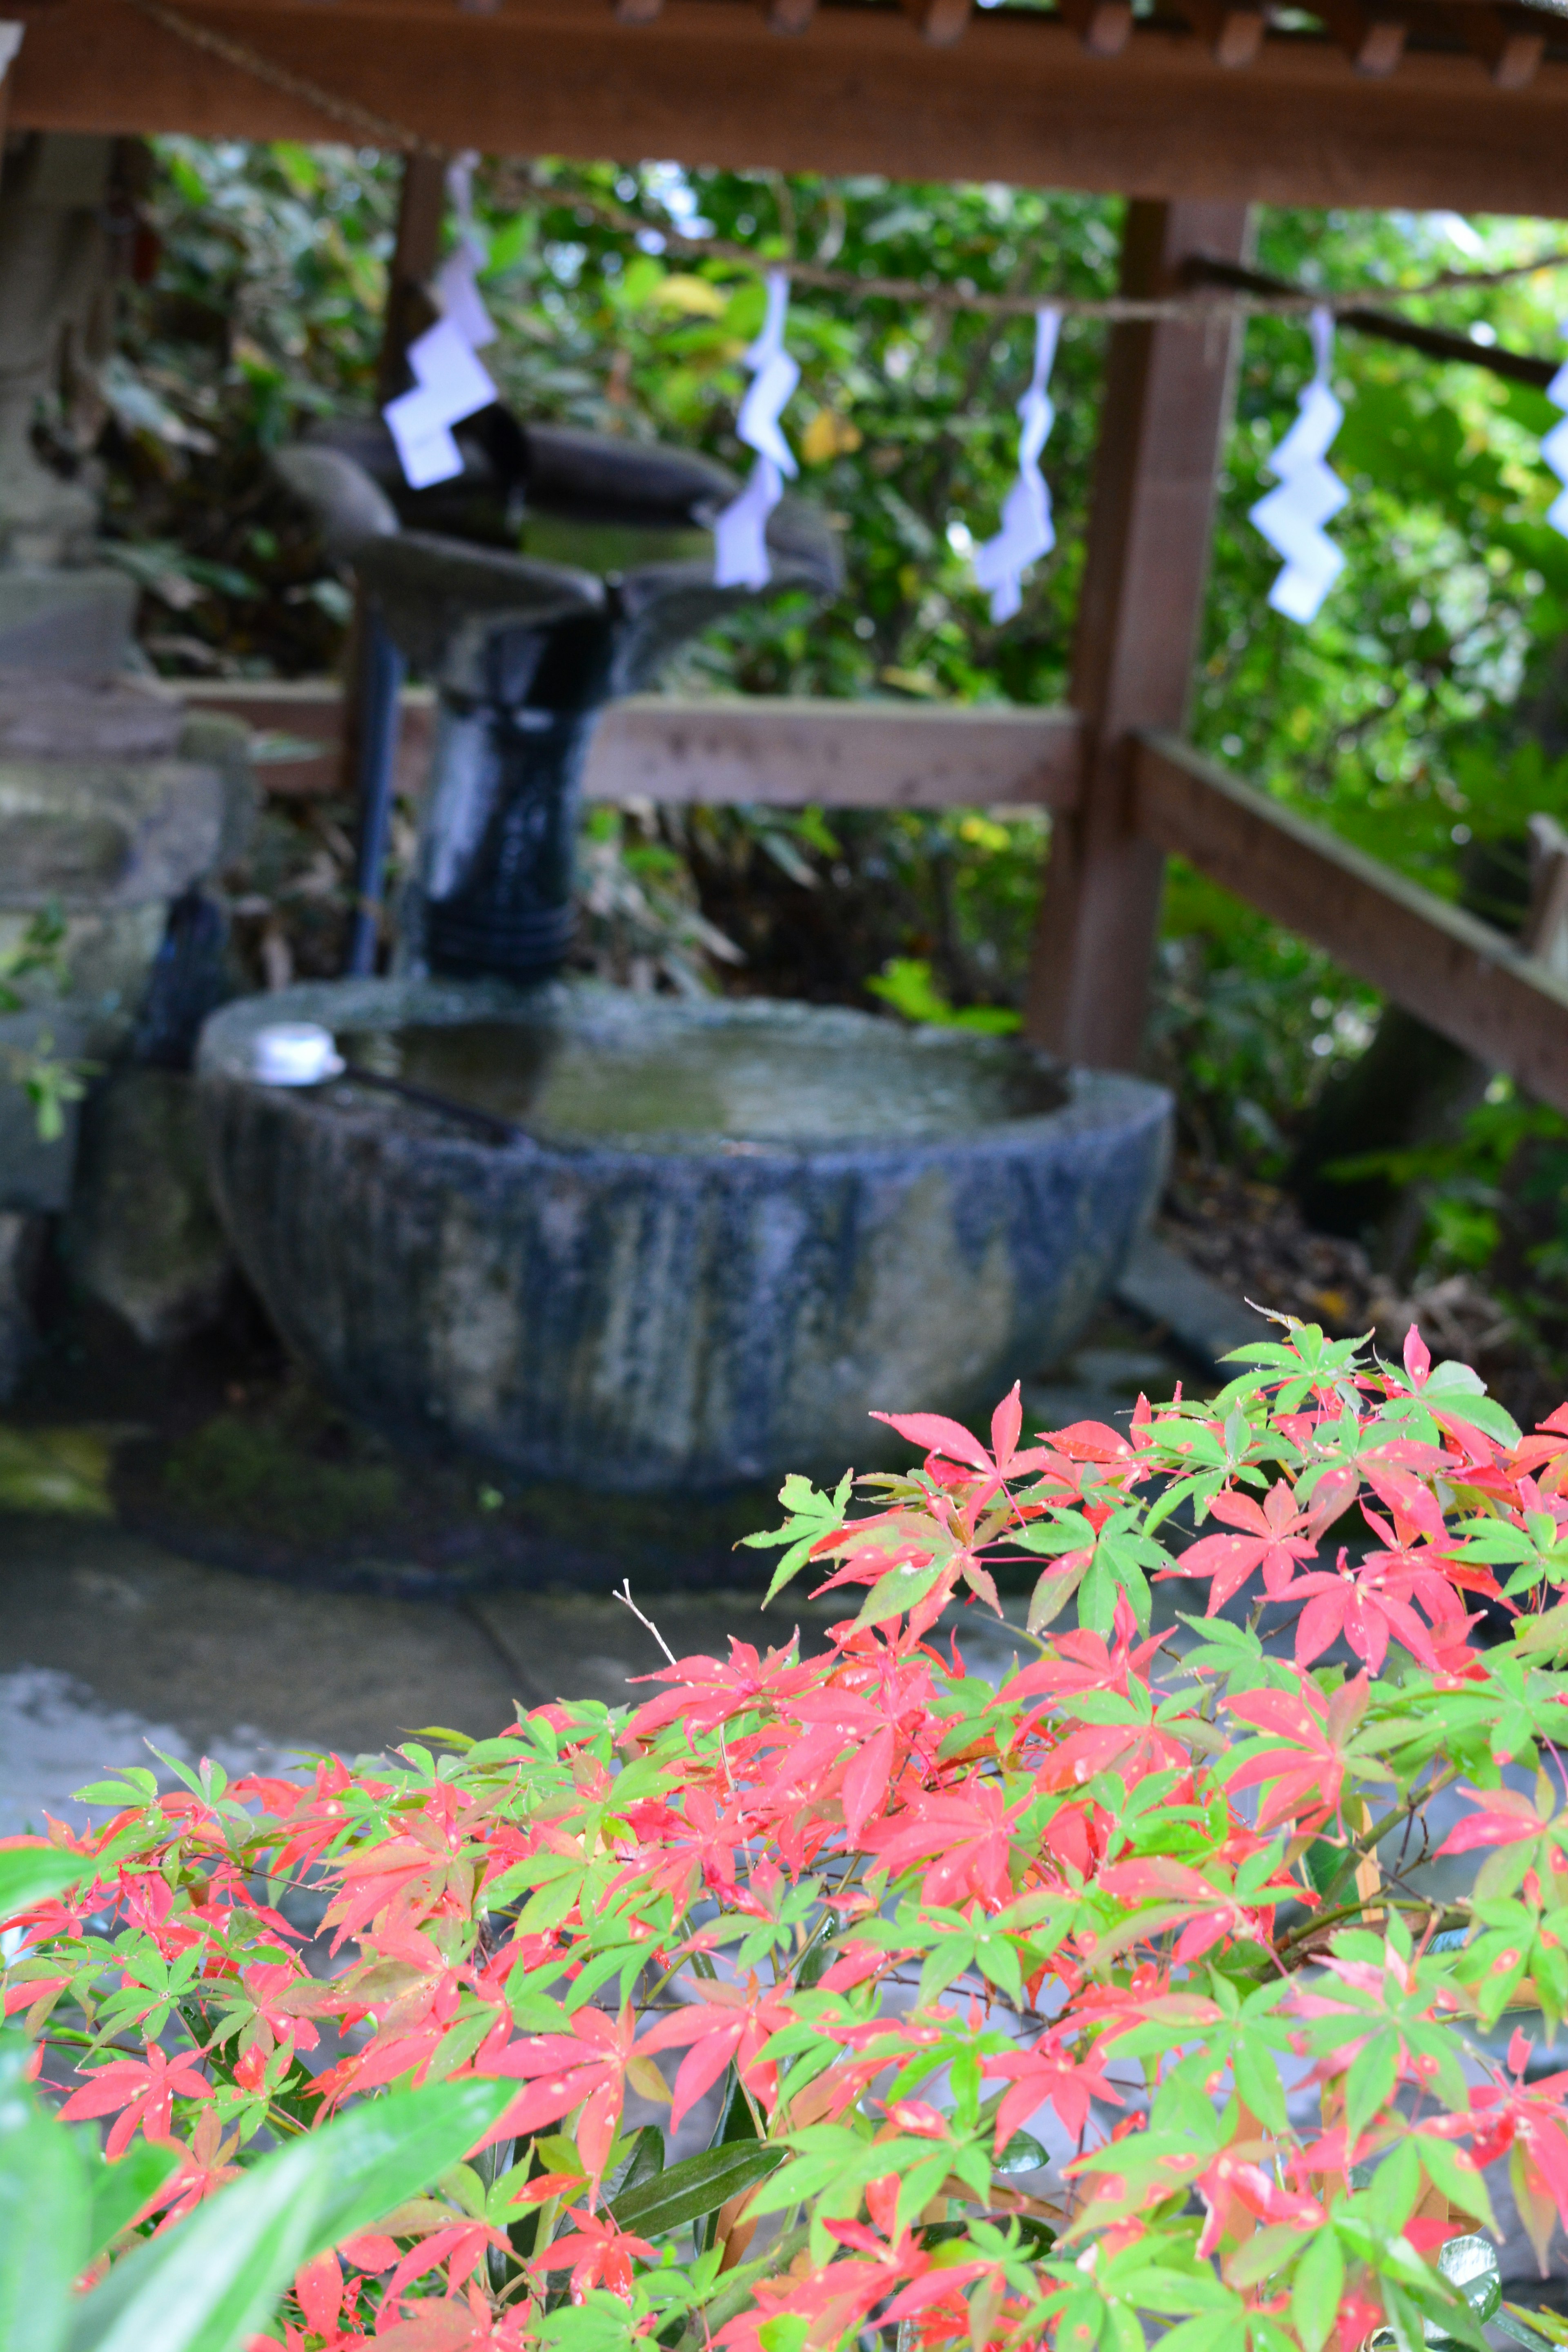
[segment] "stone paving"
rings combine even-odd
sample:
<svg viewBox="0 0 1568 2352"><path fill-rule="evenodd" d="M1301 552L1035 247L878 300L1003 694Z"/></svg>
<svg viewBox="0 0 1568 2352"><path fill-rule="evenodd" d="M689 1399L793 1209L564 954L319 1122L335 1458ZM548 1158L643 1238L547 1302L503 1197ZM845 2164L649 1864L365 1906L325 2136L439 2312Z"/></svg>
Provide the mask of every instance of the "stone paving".
<svg viewBox="0 0 1568 2352"><path fill-rule="evenodd" d="M10 1491L32 1507L7 1515L0 1497L0 1833L38 1824L43 1810L68 1811L70 1792L110 1765L147 1760L146 1745L184 1759L210 1753L230 1769L283 1766L305 1748L376 1753L422 1726L440 1724L479 1735L510 1719L514 1706L576 1696L625 1704L628 1680L664 1663L653 1637L616 1601L563 1590L468 1593L450 1603L314 1590L195 1563L94 1512L93 1467L108 1458L89 1431L73 1444L0 1423L11 1466ZM726 1648L731 1633L760 1643L784 1641L797 1622L808 1643L844 1607L810 1602L797 1587L763 1614L756 1588L692 1593L649 1591L634 1557L625 1562L635 1593L678 1654ZM1098 1331L1056 1381L1030 1392L1031 1417L1043 1425L1127 1413L1140 1386L1166 1386L1182 1373L1180 1361L1129 1328ZM963 1619L963 1647L983 1671L1000 1671L1015 1646L1005 1629L972 1610Z"/></svg>

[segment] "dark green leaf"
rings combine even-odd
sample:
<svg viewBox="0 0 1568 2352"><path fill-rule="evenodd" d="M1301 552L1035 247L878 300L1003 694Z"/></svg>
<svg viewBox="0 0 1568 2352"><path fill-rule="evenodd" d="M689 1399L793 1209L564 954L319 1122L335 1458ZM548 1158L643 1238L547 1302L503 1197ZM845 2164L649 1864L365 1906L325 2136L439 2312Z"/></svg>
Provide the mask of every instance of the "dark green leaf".
<svg viewBox="0 0 1568 2352"><path fill-rule="evenodd" d="M469 2080L375 2100L261 2161L247 2176L173 2230L134 2250L77 2309L67 2340L69 2352L229 2352L265 2321L280 2289L305 2261L374 2222L458 2163L516 2095L513 2085Z"/></svg>
<svg viewBox="0 0 1568 2352"><path fill-rule="evenodd" d="M772 2172L784 2160L784 2149L751 2141L725 2144L670 2167L646 2186L620 2193L609 2208L619 2227L631 2233L650 2238L700 2219Z"/></svg>

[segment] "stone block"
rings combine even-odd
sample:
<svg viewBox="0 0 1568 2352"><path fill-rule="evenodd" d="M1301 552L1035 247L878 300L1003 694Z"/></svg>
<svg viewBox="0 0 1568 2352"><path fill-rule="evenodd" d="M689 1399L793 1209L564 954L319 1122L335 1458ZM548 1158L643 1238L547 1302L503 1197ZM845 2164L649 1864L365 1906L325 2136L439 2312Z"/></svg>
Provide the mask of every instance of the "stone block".
<svg viewBox="0 0 1568 2352"><path fill-rule="evenodd" d="M1279 1336L1262 1313L1241 1303L1165 1244L1146 1233L1136 1242L1117 1285L1116 1295L1123 1304L1168 1329L1174 1339L1218 1378L1229 1378L1237 1368L1223 1364L1229 1352Z"/></svg>
<svg viewBox="0 0 1568 2352"><path fill-rule="evenodd" d="M138 594L137 585L128 574L111 566L58 567L40 565L0 569L0 669L67 674L97 681L123 669L132 642Z"/></svg>
<svg viewBox="0 0 1568 2352"><path fill-rule="evenodd" d="M220 1305L233 1263L228 1244L211 1203L192 1080L183 1072L132 1066L118 1069L92 1097L84 1117L77 1181L62 1238L73 1278L86 1293L118 1314L146 1345L162 1346L179 1340L210 1322Z"/></svg>
<svg viewBox="0 0 1568 2352"><path fill-rule="evenodd" d="M220 874L242 856L249 847L258 812L259 799L250 752L251 729L242 721L216 712L183 711L177 751L180 759L217 772L222 785L222 812L218 845L210 872Z"/></svg>
<svg viewBox="0 0 1568 2352"><path fill-rule="evenodd" d="M204 755L184 746L187 713L179 695L163 687L121 677L84 677L33 667L0 668L0 760L140 760Z"/></svg>
<svg viewBox="0 0 1568 2352"><path fill-rule="evenodd" d="M165 759L111 763L51 760L0 761L0 912L57 904L65 911L100 912L172 899L199 877L212 871L222 848L226 812L226 780L217 766Z"/></svg>
<svg viewBox="0 0 1568 2352"><path fill-rule="evenodd" d="M39 1219L17 1213L0 1214L0 1403L12 1396L37 1340L33 1312L33 1290L42 1246L43 1229Z"/></svg>
<svg viewBox="0 0 1568 2352"><path fill-rule="evenodd" d="M36 1108L18 1078L29 1056L43 1050L71 1061L82 1056L86 1041L86 1025L68 1005L33 1008L0 1018L0 1213L54 1213L64 1209L69 1197L80 1108L74 1104L64 1106L64 1133L55 1141L43 1141L38 1136Z"/></svg>

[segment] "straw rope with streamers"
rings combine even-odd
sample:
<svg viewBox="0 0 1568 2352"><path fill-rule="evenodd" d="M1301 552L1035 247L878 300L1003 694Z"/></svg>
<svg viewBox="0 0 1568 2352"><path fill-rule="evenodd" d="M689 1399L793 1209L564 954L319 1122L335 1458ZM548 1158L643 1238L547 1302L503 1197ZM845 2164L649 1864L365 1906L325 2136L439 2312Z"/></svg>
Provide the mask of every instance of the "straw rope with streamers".
<svg viewBox="0 0 1568 2352"><path fill-rule="evenodd" d="M475 352L496 341L499 332L478 290L478 278L489 261L489 241L473 213L472 177L480 158L471 151L458 155L448 165L446 173L447 194L457 221L457 242L435 276L432 289L444 318L450 320Z"/></svg>
<svg viewBox="0 0 1568 2352"><path fill-rule="evenodd" d="M1547 521L1560 532L1568 537L1568 414L1544 438L1542 445L1542 457L1565 487L1548 509ZM1568 362L1564 362L1547 389L1547 397L1558 407L1568 412ZM1568 334L1568 323L1564 324L1564 332Z"/></svg>
<svg viewBox="0 0 1568 2352"><path fill-rule="evenodd" d="M462 474L464 463L450 427L499 398L498 389L476 354L497 338L498 331L478 291L478 276L488 257L488 247L473 215L471 183L477 156L466 152L450 162L446 172L447 193L458 218L458 241L434 279L432 289L442 316L408 347L406 357L416 385L383 406L383 416L393 436L405 479L416 490Z"/></svg>
<svg viewBox="0 0 1568 2352"><path fill-rule="evenodd" d="M737 417L736 436L757 454L752 474L741 494L714 520L715 584L762 590L773 576L766 540L767 520L783 495L783 478L798 473L797 462L778 421L799 383L800 368L785 350L784 340L790 285L784 274L771 271L767 279L767 310L763 330L744 357L753 377Z"/></svg>
<svg viewBox="0 0 1568 2352"><path fill-rule="evenodd" d="M1251 508L1248 519L1286 562L1269 592L1268 604L1287 616L1303 624L1311 622L1344 564L1344 558L1321 528L1346 504L1350 492L1324 461L1344 414L1329 383L1333 341L1331 314L1322 310L1313 312L1310 323L1314 357L1313 377L1299 396L1299 417L1266 465L1279 485Z"/></svg>
<svg viewBox="0 0 1568 2352"><path fill-rule="evenodd" d="M1017 407L1021 424L1017 479L1006 500L997 535L975 549L972 563L977 583L991 593L992 620L1000 625L1021 610L1023 575L1037 561L1056 546L1050 496L1038 462L1056 415L1046 388L1058 339L1059 319L1056 310L1047 307L1037 313L1035 358L1030 383Z"/></svg>
<svg viewBox="0 0 1568 2352"><path fill-rule="evenodd" d="M1089 297L1062 293L987 293L964 281L945 285L910 278L867 277L784 256L763 255L723 238L692 236L664 217L656 219L571 190L530 189L526 197L540 205L564 206L603 228L637 236L658 235L668 247L683 257L713 258L753 271L779 273L794 284L862 299L885 299L929 309L958 310L997 318L1035 315L1044 304L1066 318L1118 322L1172 320L1203 324L1220 315L1299 316L1365 308L1370 298L1386 309L1454 291L1499 286L1568 266L1568 249L1559 248L1524 261L1482 271L1447 270L1413 286L1286 293L1227 290L1162 298ZM232 36L190 19L160 0L125 0L161 29L308 106L363 142L376 147L449 162L454 151L274 61ZM1477 346L1477 363L1486 364L1486 351Z"/></svg>

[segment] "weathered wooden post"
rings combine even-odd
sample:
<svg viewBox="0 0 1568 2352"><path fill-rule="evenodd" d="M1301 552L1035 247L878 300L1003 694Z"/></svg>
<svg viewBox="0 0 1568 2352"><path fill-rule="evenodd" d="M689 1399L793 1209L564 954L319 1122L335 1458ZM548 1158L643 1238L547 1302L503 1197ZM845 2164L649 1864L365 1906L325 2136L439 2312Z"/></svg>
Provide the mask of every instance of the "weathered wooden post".
<svg viewBox="0 0 1568 2352"><path fill-rule="evenodd" d="M407 386L405 355L408 345L435 320L436 312L426 289L439 258L440 235L446 206L445 164L439 157L410 152L405 160L394 252L389 266L385 316L378 369L378 396L383 403L393 399Z"/></svg>
<svg viewBox="0 0 1568 2352"><path fill-rule="evenodd" d="M1026 1012L1028 1034L1068 1060L1090 1066L1131 1068L1141 1053L1163 868L1163 852L1131 827L1129 733L1138 728L1180 729L1184 719L1208 567L1215 478L1230 409L1239 330L1219 316L1199 327L1177 321L1118 323L1110 336L1071 691L1087 730L1084 791L1077 809L1056 817ZM1131 202L1123 237L1122 292L1154 297L1180 290L1182 264L1192 254L1245 259L1250 229L1247 208L1234 204Z"/></svg>
<svg viewBox="0 0 1568 2352"><path fill-rule="evenodd" d="M386 862L398 730L396 713L405 665L358 589L344 657L343 782L357 797L360 816L354 908L345 954L345 971L361 975L374 972L382 919L381 893ZM384 404L407 388L407 348L437 315L426 289L437 267L447 198L444 163L437 157L411 152L405 160L394 252L389 265L385 313L377 371L377 399Z"/></svg>

